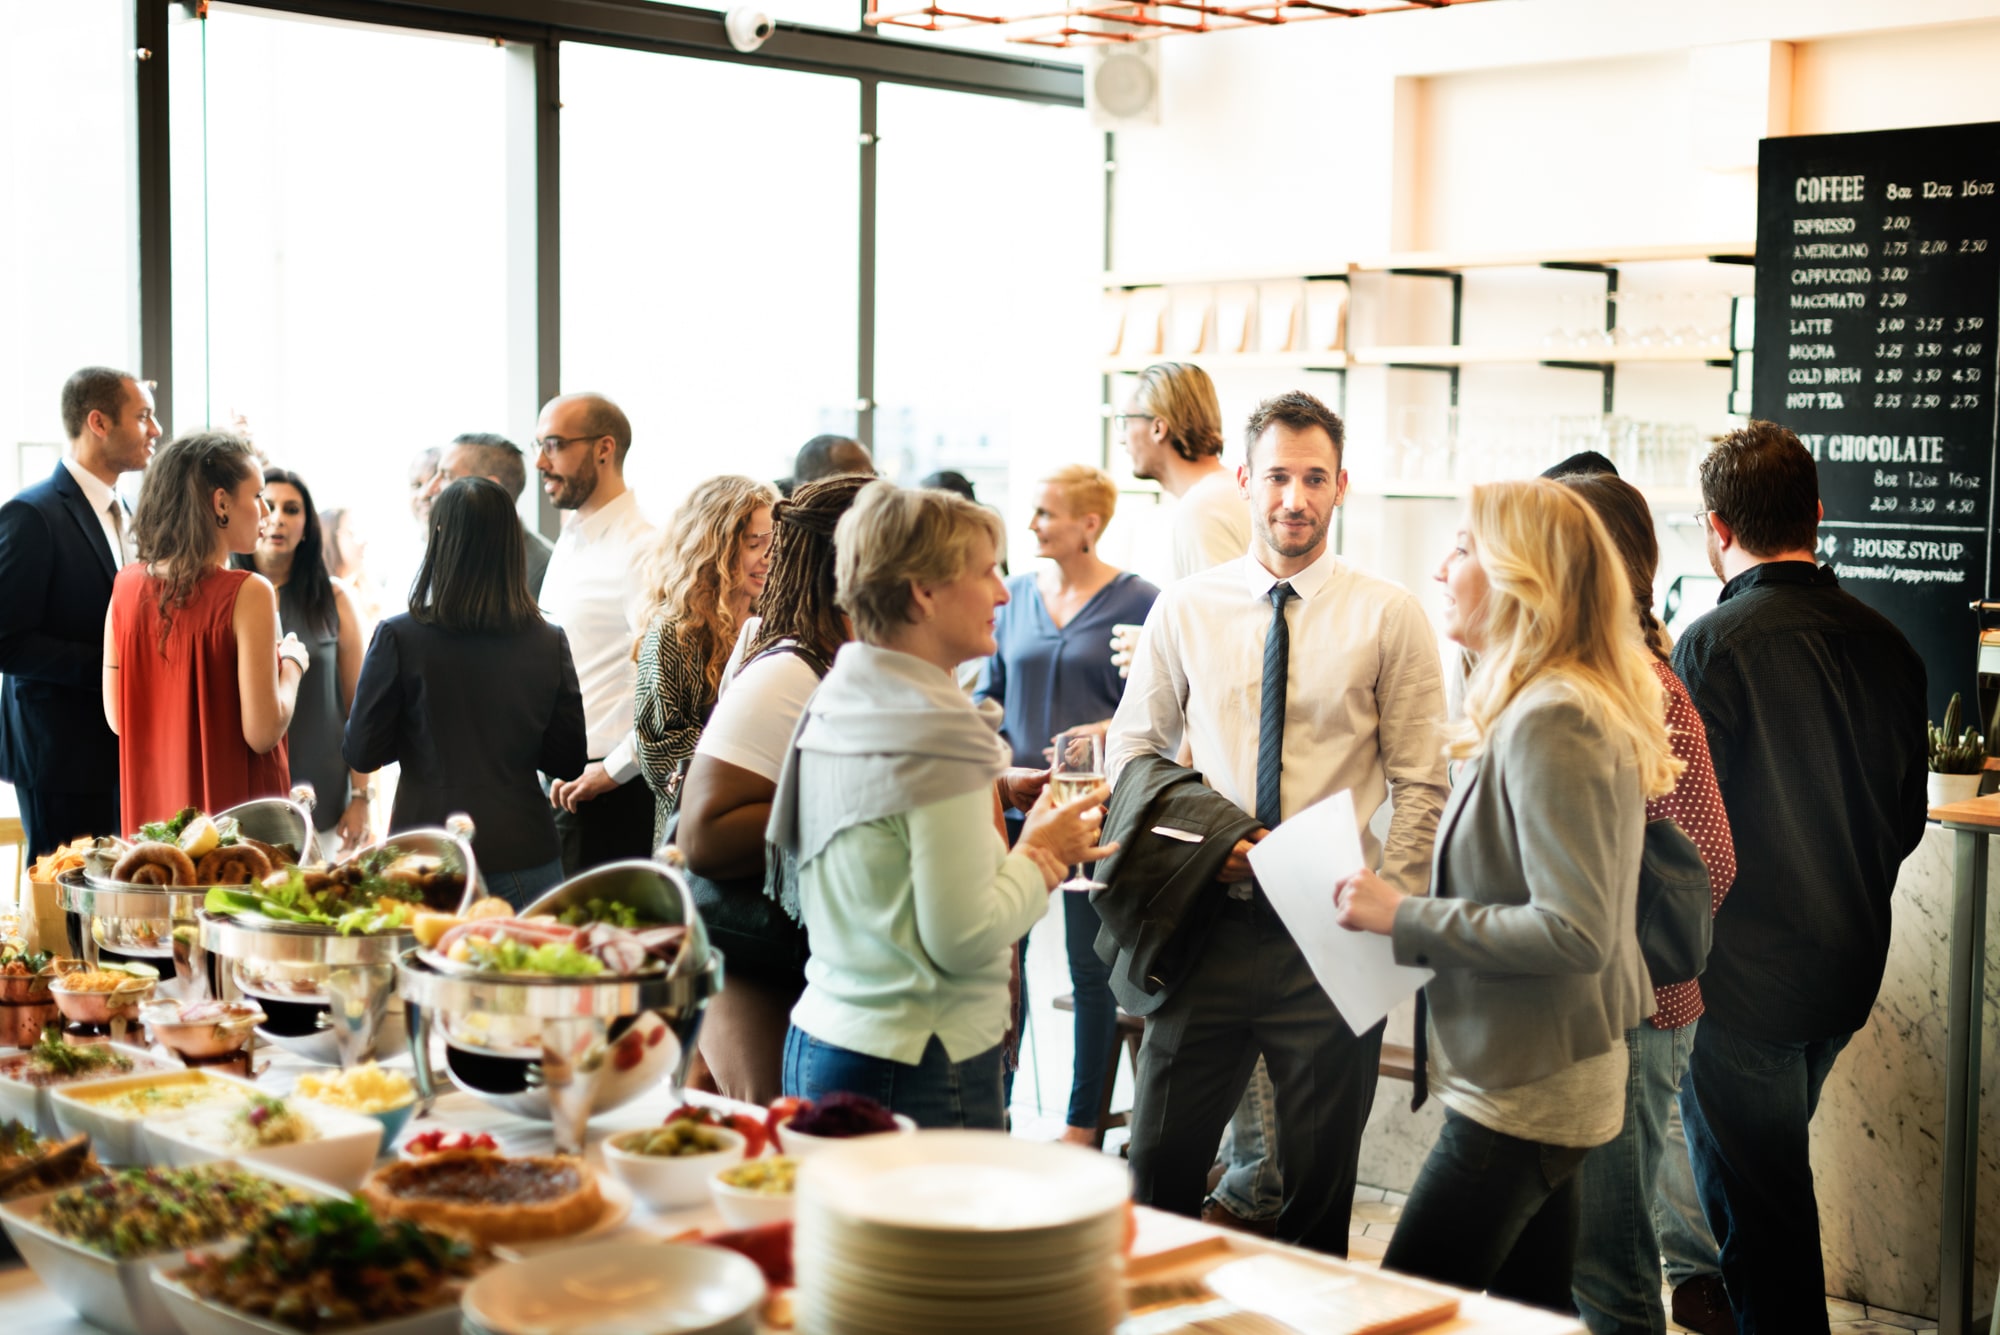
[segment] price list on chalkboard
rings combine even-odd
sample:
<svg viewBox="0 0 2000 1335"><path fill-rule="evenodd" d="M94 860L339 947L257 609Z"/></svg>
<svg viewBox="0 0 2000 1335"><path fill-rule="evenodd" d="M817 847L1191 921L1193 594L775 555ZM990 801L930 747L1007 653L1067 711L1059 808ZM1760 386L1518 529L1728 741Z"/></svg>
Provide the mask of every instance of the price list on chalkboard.
<svg viewBox="0 0 2000 1335"><path fill-rule="evenodd" d="M1989 595L1996 572L1992 536L1996 458L1996 341L2000 335L2000 123L1853 134L1766 139L1760 157L1753 413L1791 428L1816 458L1823 510L1818 552L1848 590L1895 621L1927 661L1933 719L1954 689L1973 695L1976 628L1967 604Z"/></svg>

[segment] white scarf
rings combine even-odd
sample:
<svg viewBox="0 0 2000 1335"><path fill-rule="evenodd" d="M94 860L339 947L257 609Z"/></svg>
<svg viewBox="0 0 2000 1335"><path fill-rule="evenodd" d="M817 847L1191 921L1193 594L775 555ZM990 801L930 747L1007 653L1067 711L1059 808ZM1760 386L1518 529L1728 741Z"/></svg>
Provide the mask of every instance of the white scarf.
<svg viewBox="0 0 2000 1335"><path fill-rule="evenodd" d="M804 867L844 829L991 786L1010 764L1010 750L998 735L1002 709L992 701L974 705L946 672L912 655L851 641L841 648L831 670L812 697L796 731L777 784L766 838ZM808 752L814 759L810 792L800 782L800 761Z"/></svg>

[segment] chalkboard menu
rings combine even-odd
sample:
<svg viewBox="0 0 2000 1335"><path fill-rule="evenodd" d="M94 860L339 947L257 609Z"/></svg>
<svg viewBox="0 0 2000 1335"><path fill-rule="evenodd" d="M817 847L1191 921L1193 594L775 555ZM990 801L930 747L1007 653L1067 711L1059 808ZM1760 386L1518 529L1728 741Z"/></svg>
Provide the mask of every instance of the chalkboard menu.
<svg viewBox="0 0 2000 1335"><path fill-rule="evenodd" d="M1954 689L1974 697L1976 623L1967 605L1994 588L1993 510L1996 469L1996 347L2000 339L2000 123L1766 140L1760 154L1753 412L1787 427L1815 454L1824 513L1819 558L1833 566L1843 587L1898 623L1928 664L1932 719L1939 718Z"/></svg>

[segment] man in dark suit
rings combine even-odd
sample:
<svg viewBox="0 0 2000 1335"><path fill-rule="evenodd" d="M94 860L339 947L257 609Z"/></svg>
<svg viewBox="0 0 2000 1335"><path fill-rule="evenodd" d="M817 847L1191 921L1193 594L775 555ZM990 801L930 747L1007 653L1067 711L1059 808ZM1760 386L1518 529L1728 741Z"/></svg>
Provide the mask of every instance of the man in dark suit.
<svg viewBox="0 0 2000 1335"><path fill-rule="evenodd" d="M485 477L505 488L518 505L526 484L526 466L522 450L505 437L495 433L461 433L440 455L426 491L431 500L452 482L468 477ZM522 526L528 582L532 593L539 598L554 544L523 522Z"/></svg>
<svg viewBox="0 0 2000 1335"><path fill-rule="evenodd" d="M118 746L104 716L102 675L104 625L117 569L133 557L131 514L114 490L120 474L144 469L160 433L149 388L127 372L89 366L70 376L61 393L61 412L70 450L49 479L27 488L0 509L0 669L0 778L15 786L31 858L80 835L120 834Z"/></svg>

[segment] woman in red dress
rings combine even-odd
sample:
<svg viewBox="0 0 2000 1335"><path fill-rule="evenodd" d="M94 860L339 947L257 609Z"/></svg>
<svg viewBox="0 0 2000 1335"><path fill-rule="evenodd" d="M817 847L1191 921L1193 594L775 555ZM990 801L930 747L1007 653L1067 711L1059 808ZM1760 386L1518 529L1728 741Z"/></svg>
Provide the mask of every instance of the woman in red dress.
<svg viewBox="0 0 2000 1335"><path fill-rule="evenodd" d="M285 795L290 783L285 738L308 657L295 637L279 641L277 596L271 584L253 570L230 569L230 555L253 553L265 512L261 469L248 441L226 433L202 432L180 437L156 453L146 473L134 522L139 559L118 573L106 622L103 695L107 721L119 738L122 814L130 831L192 805L212 814L254 798Z"/></svg>

